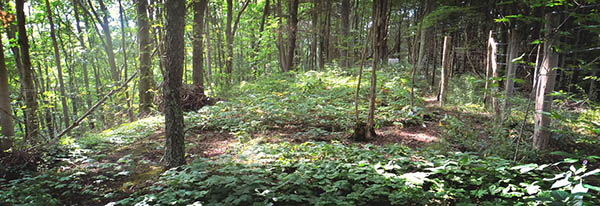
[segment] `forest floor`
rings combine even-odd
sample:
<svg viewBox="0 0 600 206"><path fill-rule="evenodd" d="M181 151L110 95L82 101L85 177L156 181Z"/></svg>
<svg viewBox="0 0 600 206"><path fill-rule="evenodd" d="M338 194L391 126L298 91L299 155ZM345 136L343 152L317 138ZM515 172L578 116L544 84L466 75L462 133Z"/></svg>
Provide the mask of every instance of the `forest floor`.
<svg viewBox="0 0 600 206"><path fill-rule="evenodd" d="M526 159L533 153L525 147L520 155L525 166L519 166L512 160L514 149L515 129L495 124L490 114L476 104L460 102L469 98L459 95L443 107L439 107L434 97L417 98L417 107L408 108L406 80L389 71L378 75L384 83L378 91L377 138L362 142L350 141L350 129L354 123L353 95L356 79L345 73L333 72L309 72L293 76L276 76L254 83L244 84L228 99L186 114L185 120L187 127L185 137L187 165L173 170L162 170L162 161L165 142L164 119L161 115L151 116L97 133L90 133L74 139L65 137L61 142L70 147L69 155L40 173L4 183L0 178L0 206L6 198L7 204L52 205L193 205L305 205L449 205L460 203L480 205L512 205L522 202L523 198L545 197L553 193L561 197L569 197L556 188L549 189L552 182L542 181L542 177L552 177L562 170L558 166L549 172L544 170L548 165ZM366 88L360 99L366 102ZM585 166L578 165L578 172L585 171ZM593 193L591 200L598 201L597 193ZM359 110L364 116L366 108L360 106ZM574 164L573 159L565 163Z"/></svg>
<svg viewBox="0 0 600 206"><path fill-rule="evenodd" d="M308 142L323 142L327 143L338 142L347 145L355 144L364 145L370 144L382 147L387 145L400 144L418 150L429 146L440 141L442 133L440 118L449 115L455 115L459 118L468 120L467 124L480 126L481 117L485 118L484 114L466 114L447 109L441 109L435 97L427 97L425 101L425 109L431 116L421 124L412 124L407 126L389 125L376 129L377 138L368 140L364 142L354 142L350 140L351 134L327 133L326 135L308 138L296 138L301 129L273 129L255 132L250 135L256 144L277 144L283 142L289 142L295 144L302 144ZM89 156L99 157L96 161L102 164L109 164L114 165L125 162L130 162L128 173L103 185L94 184L95 179L93 175L86 183L98 187L104 187L103 192L108 193L115 193L113 197L99 200L87 199L84 205L102 205L119 200L137 191L142 191L156 183L157 178L164 172L161 168L161 160L164 150L162 146L165 142L164 127L137 141L114 148L103 145L89 149L95 152ZM191 129L186 132L186 155L191 158L219 159L223 155L236 155L235 147L243 143L228 131L218 131ZM111 167L92 170L95 174L108 176L116 171ZM89 166L85 160L70 166L72 168L85 168Z"/></svg>

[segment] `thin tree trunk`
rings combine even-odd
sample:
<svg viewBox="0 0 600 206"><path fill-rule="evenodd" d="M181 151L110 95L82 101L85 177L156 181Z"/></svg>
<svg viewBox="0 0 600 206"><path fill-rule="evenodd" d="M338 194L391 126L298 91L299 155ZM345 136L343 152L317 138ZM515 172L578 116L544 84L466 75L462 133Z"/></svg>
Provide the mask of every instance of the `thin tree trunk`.
<svg viewBox="0 0 600 206"><path fill-rule="evenodd" d="M111 31L109 25L108 16L110 15L107 8L102 0L97 0L100 6L100 10L103 14L101 20L97 14L96 17L101 26L103 31L106 44L105 48L108 58L112 78L115 84L120 80L120 77L118 69L116 65L115 56L113 49L113 44L111 35ZM88 0L91 7L92 5L91 0ZM92 11L96 14L93 7L92 6Z"/></svg>
<svg viewBox="0 0 600 206"><path fill-rule="evenodd" d="M136 6L138 29L137 37L138 41L138 56L140 64L138 70L140 74L139 83L139 96L140 108L139 115L142 116L149 114L151 110L153 98L153 92L149 91L154 87L153 75L151 69L152 60L151 53L151 49L150 28L148 12L148 5L146 0L136 0Z"/></svg>
<svg viewBox="0 0 600 206"><path fill-rule="evenodd" d="M193 84L200 89L203 94L204 90L204 70L203 66L204 54L203 35L204 29L204 17L205 11L207 4L208 0L201 0L193 2L194 17L193 26L194 39L192 39L193 49L193 69L192 74Z"/></svg>
<svg viewBox="0 0 600 206"><path fill-rule="evenodd" d="M118 0L120 19L121 31L122 43L121 48L122 46L123 58L123 70L124 80L128 79L127 76L128 70L127 47L125 31L127 28L125 22L125 17L123 13L123 7L121 1L122 0ZM125 96L127 107L126 111L129 121L132 122L134 121L133 112L131 107L131 103L129 100L129 94L126 83L125 85Z"/></svg>
<svg viewBox="0 0 600 206"><path fill-rule="evenodd" d="M96 56L95 58L94 56L95 60L92 64L94 75L95 82L96 94L97 98L100 99L103 95L102 85L100 79L101 79L100 75L99 70L97 67L98 61ZM102 129L107 127L107 123L101 108L100 108L98 113L97 113L101 123L102 123L102 125L101 129Z"/></svg>
<svg viewBox="0 0 600 206"><path fill-rule="evenodd" d="M441 78L440 83L439 97L438 98L440 105L440 107L443 107L446 96L447 87L448 83L449 73L451 69L451 51L452 49L451 44L452 38L448 36L445 36L444 41L442 60Z"/></svg>
<svg viewBox="0 0 600 206"><path fill-rule="evenodd" d="M8 73L5 61L3 45L1 41L2 37L0 34L0 125L2 129L1 133L4 138L0 139L0 153L12 147L13 142L14 130L13 118L11 113L12 111L11 107L10 90L8 77ZM0 2L0 9L3 9L3 4L2 6Z"/></svg>
<svg viewBox="0 0 600 206"><path fill-rule="evenodd" d="M284 71L290 71L294 66L293 60L295 55L294 55L296 44L296 38L298 19L297 17L298 13L298 7L299 1L297 0L290 0L289 3L288 7L289 13L288 26L287 49L287 53L286 58L287 58Z"/></svg>
<svg viewBox="0 0 600 206"><path fill-rule="evenodd" d="M53 44L55 62L57 70L59 83L60 94L60 98L62 105L63 113L63 117L64 127L70 126L70 121L69 111L66 99L66 94L64 85L63 74L61 64L61 60L57 41L56 36L54 25L52 12L50 8L50 4L48 0L46 0L46 10L48 19L50 26L51 37Z"/></svg>
<svg viewBox="0 0 600 206"><path fill-rule="evenodd" d="M250 0L246 0L243 4L242 7L238 13L234 23L233 18L233 4L232 0L227 0L227 11L226 26L225 30L226 36L227 56L225 60L226 72L228 76L228 84L230 84L232 79L231 75L233 74L233 44L236 32L239 22L241 16L249 4Z"/></svg>
<svg viewBox="0 0 600 206"><path fill-rule="evenodd" d="M211 55L211 51L210 24L210 20L206 19L205 23L207 24L205 25L206 31L206 53L206 66L207 74L206 78L207 82L206 85L214 92L214 87L212 87L213 79L212 70ZM208 9L206 9L205 15L209 18L210 13ZM210 93L213 94L215 94L214 93Z"/></svg>
<svg viewBox="0 0 600 206"><path fill-rule="evenodd" d="M322 20L320 32L320 43L319 41L320 46L319 65L321 69L325 69L325 64L328 63L330 57L329 54L329 38L330 34L329 25L330 19L329 21L330 15L331 6L332 2L330 1L325 1L325 16L323 20Z"/></svg>
<svg viewBox="0 0 600 206"><path fill-rule="evenodd" d="M350 6L351 8L350 0L342 0L341 7L341 19L342 25L341 23L342 45L342 54L341 63L343 67L348 67L350 66L349 61L350 63L352 58L351 58L349 50L350 50L349 45L349 40L350 24L349 20L350 12Z"/></svg>
<svg viewBox="0 0 600 206"><path fill-rule="evenodd" d="M595 79L590 79L591 81L588 90L588 98L591 99L595 99L597 98L596 93L596 81L599 81ZM599 69L597 68L592 68L592 77L598 77L598 73Z"/></svg>
<svg viewBox="0 0 600 206"><path fill-rule="evenodd" d="M25 27L26 23L25 15L23 10L24 4L24 0L16 0L17 28L18 26L18 42L20 46L21 57L23 69L23 87L26 107L24 111L26 119L26 131L25 140L34 144L38 141L38 133L39 127L37 117L38 104L36 96L37 94L33 81L34 77L34 73L31 67L31 63L29 51L29 46L27 34Z"/></svg>
<svg viewBox="0 0 600 206"><path fill-rule="evenodd" d="M539 150L547 148L551 134L550 127L549 129L551 118L546 113L550 112L553 98L549 95L554 89L556 74L555 66L556 68L558 65L558 55L552 47L555 43L551 33L555 27L559 16L550 13L545 15L546 24L545 25L545 29L547 32L544 43L544 56L540 70L536 96L536 100L534 120L535 124L533 139L533 144L534 148Z"/></svg>
<svg viewBox="0 0 600 206"><path fill-rule="evenodd" d="M270 1L272 0L267 0L264 7L258 34L257 41L252 43L252 58L250 58L256 62L252 62L252 68L254 75L255 79L259 74L258 73L258 69L256 59L257 54L258 56L259 50L261 46L265 24L269 15L270 15Z"/></svg>
<svg viewBox="0 0 600 206"><path fill-rule="evenodd" d="M88 109L92 106L91 93L90 89L89 88L89 76L87 66L88 59L87 55L85 55L81 58L82 62L82 67L84 83L86 94L86 99L85 99ZM78 8L78 3L76 3L76 0L72 0L72 4L73 6L74 14L76 21L76 26L78 33L78 34L77 38L80 44L81 49L87 52L87 48L84 41L84 37L85 33L81 28L80 24L80 20ZM95 128L94 122L93 121L89 121L90 130Z"/></svg>
<svg viewBox="0 0 600 206"><path fill-rule="evenodd" d="M374 138L377 136L374 129L374 116L376 108L376 85L377 81L376 78L376 74L378 63L377 57L380 55L380 52L386 52L382 48L381 44L385 44L386 35L385 30L385 24L384 20L386 15L386 8L387 0L375 0L373 6L373 25L374 29L373 42L373 49L374 53L373 57L371 76L371 83L369 95L369 108L365 136L368 139Z"/></svg>
<svg viewBox="0 0 600 206"><path fill-rule="evenodd" d="M484 106L487 106L488 98L489 94L489 90L491 70L491 46L490 46L493 33L494 32L490 30L488 38L487 49L486 47L487 52L486 59L486 68L485 83L483 99Z"/></svg>
<svg viewBox="0 0 600 206"><path fill-rule="evenodd" d="M507 62L507 71L505 85L505 91L504 106L503 111L504 118L510 117L510 111L511 107L510 103L510 99L513 95L514 85L514 80L516 71L518 64L511 62L517 57L519 50L519 35L517 30L513 29L510 33L509 52Z"/></svg>
<svg viewBox="0 0 600 206"><path fill-rule="evenodd" d="M319 66L317 63L317 59L318 55L317 53L317 49L319 38L319 10L319 6L320 0L313 0L313 6L311 14L311 23L313 31L311 46L310 68L314 70L316 70Z"/></svg>

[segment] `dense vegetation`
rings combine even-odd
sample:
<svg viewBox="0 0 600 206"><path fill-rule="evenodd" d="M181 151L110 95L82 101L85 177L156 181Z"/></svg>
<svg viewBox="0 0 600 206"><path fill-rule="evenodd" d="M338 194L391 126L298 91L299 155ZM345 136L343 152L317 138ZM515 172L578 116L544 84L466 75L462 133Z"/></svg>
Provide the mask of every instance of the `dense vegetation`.
<svg viewBox="0 0 600 206"><path fill-rule="evenodd" d="M0 127L0 205L600 205L600 96L597 91L600 58L600 3L594 0L445 1L431 0L320 1L279 0L209 1L144 0L126 1L84 0L18 0L0 3Z"/></svg>

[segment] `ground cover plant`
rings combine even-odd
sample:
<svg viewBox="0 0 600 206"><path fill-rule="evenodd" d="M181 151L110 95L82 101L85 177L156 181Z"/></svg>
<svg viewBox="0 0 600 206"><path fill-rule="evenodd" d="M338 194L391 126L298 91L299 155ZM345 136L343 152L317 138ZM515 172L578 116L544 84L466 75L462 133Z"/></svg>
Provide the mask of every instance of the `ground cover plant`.
<svg viewBox="0 0 600 206"><path fill-rule="evenodd" d="M106 206L182 205L283 206L308 205L430 205L441 206L468 205L577 206L600 205L600 47L599 0L490 0L486 1L384 0L132 0L17 0L0 2L0 205L59 206L63 205Z"/></svg>
<svg viewBox="0 0 600 206"><path fill-rule="evenodd" d="M341 72L337 70L284 75L257 82L243 83L231 98L186 114L188 148L192 151L211 150L200 146L208 141L220 142L212 145L217 153L188 153L190 163L186 166L164 171L160 166L162 128L160 116L146 118L96 134L92 133L77 139L65 138L61 141L70 153L63 163L43 173L27 175L19 179L1 181L3 204L28 205L52 204L57 205L136 205L296 205L490 205L573 204L591 205L598 204L598 155L577 155L561 152L551 154L555 159L545 164L512 161L514 142L500 140L506 133L490 127L479 131L465 130L467 124L474 122L484 123L488 117L479 109L472 109L474 104L457 104L461 114L450 110L432 111L423 99L419 101L420 107L428 107L415 113L403 107L394 107L393 101L408 101L401 98L407 91L387 91L386 85L402 84L402 80L394 77L403 71L392 66L380 74L383 86L379 95L384 112L377 116L380 127L420 127L424 124L439 124L438 128L445 136L437 143L426 143L412 148L400 144L352 143L346 138L352 122L352 98L348 97L356 80L353 72ZM284 93L296 93L297 100ZM583 115L594 115L593 111L586 110ZM428 115L438 120L425 120ZM482 135L490 135L485 139L478 139ZM319 111L319 116L309 115Z"/></svg>

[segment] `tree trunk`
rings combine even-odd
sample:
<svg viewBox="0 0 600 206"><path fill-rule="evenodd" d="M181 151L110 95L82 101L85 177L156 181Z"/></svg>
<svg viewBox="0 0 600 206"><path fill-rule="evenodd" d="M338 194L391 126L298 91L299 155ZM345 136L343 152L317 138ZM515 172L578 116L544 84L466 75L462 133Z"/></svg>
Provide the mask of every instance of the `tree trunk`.
<svg viewBox="0 0 600 206"><path fill-rule="evenodd" d="M0 36L0 111L0 125L2 129L1 132L3 138L0 139L0 153L12 147L13 142L12 139L14 135L14 128L11 105L9 81L8 78L8 73L5 62L4 51L2 41L2 36Z"/></svg>
<svg viewBox="0 0 600 206"><path fill-rule="evenodd" d="M320 0L313 0L313 6L311 14L311 21L313 33L312 37L311 46L310 68L314 70L316 70L319 65L317 63L317 59L318 55L317 53L317 49L319 38L319 12L319 6Z"/></svg>
<svg viewBox="0 0 600 206"><path fill-rule="evenodd" d="M440 104L440 107L443 107L446 96L447 87L448 83L449 73L451 69L451 51L452 49L451 44L452 38L448 36L445 36L444 41L443 49L442 62L441 76L440 85L439 95L438 99Z"/></svg>
<svg viewBox="0 0 600 206"><path fill-rule="evenodd" d="M84 83L86 94L85 100L87 105L88 109L92 106L91 93L90 89L89 88L89 76L87 66L88 57L89 56L85 55L81 58L82 60L82 67ZM80 24L80 20L78 8L78 4L76 0L72 0L73 10L74 10L74 14L76 21L76 26L78 34L77 38L80 44L81 49L85 51L87 50L84 40L84 36L85 34L81 28ZM95 128L95 126L93 121L89 121L90 130Z"/></svg>
<svg viewBox="0 0 600 206"><path fill-rule="evenodd" d="M498 101L497 96L499 89L499 76L497 64L497 44L492 36L490 31L489 46L491 48L490 53L490 58L488 59L488 63L491 69L493 80L492 82L495 86L490 90L492 102L492 107L495 112L495 116L499 121L501 117L501 112L499 104L499 99Z"/></svg>
<svg viewBox="0 0 600 206"><path fill-rule="evenodd" d="M164 81L163 98L165 102L165 122L166 150L165 154L166 168L170 168L179 166L185 164L184 124L183 119L183 114L181 106L181 97L180 93L182 86L182 77L184 50L184 37L185 15L186 10L184 1L178 0L167 0L165 4L166 12L166 36L165 47L166 51L165 56L166 70L164 76Z"/></svg>
<svg viewBox="0 0 600 206"><path fill-rule="evenodd" d="M111 71L111 76L115 84L119 81L120 81L120 77L118 69L116 65L115 59L115 55L113 49L113 44L111 35L111 31L109 25L108 16L110 15L107 8L104 3L103 0L98 0L99 5L101 10L99 10L103 13L102 18L102 20L98 19L98 21L100 24L104 33L104 36L106 41L106 45L105 49L107 54L110 67ZM91 1L90 4L91 6Z"/></svg>
<svg viewBox="0 0 600 206"><path fill-rule="evenodd" d="M319 45L320 43L319 66L322 70L323 69L325 68L325 64L328 63L330 57L329 54L329 40L330 28L329 30L330 14L331 6L332 2L330 1L325 1L325 16L322 21L320 31L320 40Z"/></svg>
<svg viewBox="0 0 600 206"><path fill-rule="evenodd" d="M192 75L193 83L196 87L200 88L202 93L204 92L204 70L203 66L204 54L203 35L204 27L204 17L205 11L208 1L206 0L193 1L194 18L193 25L193 31L194 35L192 40L193 48L193 68Z"/></svg>
<svg viewBox="0 0 600 206"><path fill-rule="evenodd" d="M97 57L94 57L95 62L92 62L93 72L94 73L95 85L97 99L98 99L102 98L103 94L102 84L101 83L100 79L101 79L100 75L99 70L97 67L98 62L99 64ZM107 124L106 120L102 111L102 108L99 108L97 113L102 125L101 129L106 128Z"/></svg>
<svg viewBox="0 0 600 206"><path fill-rule="evenodd" d="M365 135L367 139L375 138L377 136L374 129L374 115L376 108L376 81L376 74L378 63L377 58L383 50L382 49L381 44L385 44L385 34L385 23L384 21L386 13L386 8L387 0L375 0L373 4L373 28L374 26L373 44L374 58L372 64L371 79L371 83L369 93L369 107L368 116Z"/></svg>
<svg viewBox="0 0 600 206"><path fill-rule="evenodd" d="M226 33L226 38L227 56L225 59L226 72L228 76L228 84L230 84L232 78L231 76L233 72L233 43L235 35L240 18L250 1L251 0L246 0L237 15L234 23L233 20L233 4L232 0L227 0L227 13L225 33Z"/></svg>
<svg viewBox="0 0 600 206"><path fill-rule="evenodd" d="M37 141L39 125L38 127L37 113L38 111L37 94L34 84L34 73L31 67L31 63L29 51L29 46L27 34L25 27L26 23L25 15L23 10L24 4L24 0L16 0L16 7L18 34L18 42L20 46L21 58L23 68L22 69L24 86L23 90L25 99L26 108L24 109L26 126L26 131L25 140L31 143L36 143Z"/></svg>
<svg viewBox="0 0 600 206"><path fill-rule="evenodd" d="M123 54L123 70L124 80L128 79L127 75L128 71L127 47L125 31L127 28L125 22L125 17L123 13L123 9L122 5L121 0L118 0L120 19L121 30L122 44L121 46ZM134 122L133 112L131 108L131 103L129 100L129 93L127 87L127 85L125 85L125 99L127 107L126 110L127 115L130 122Z"/></svg>
<svg viewBox="0 0 600 206"><path fill-rule="evenodd" d="M350 56L349 40L350 36L349 37L350 25L349 18L351 5L349 0L342 0L341 7L341 22L342 46L342 52L341 63L342 67L349 67L352 58Z"/></svg>
<svg viewBox="0 0 600 206"><path fill-rule="evenodd" d="M511 62L516 59L519 51L519 35L517 29L513 29L510 31L509 52L507 62L507 71L505 85L505 90L504 109L503 107L504 113L503 112L504 118L510 118L510 99L513 95L514 85L514 81L516 70L519 64Z"/></svg>
<svg viewBox="0 0 600 206"><path fill-rule="evenodd" d="M592 100L597 99L597 95L595 90L596 84L597 79L589 79L591 80L588 91L588 98ZM599 69L597 68L592 68L592 77L598 77L598 73Z"/></svg>
<svg viewBox="0 0 600 206"><path fill-rule="evenodd" d="M68 105L67 105L65 89L64 85L63 74L61 64L61 60L57 41L56 36L54 25L52 12L50 8L50 4L48 0L46 0L46 10L48 19L50 26L50 30L54 51L55 62L57 70L59 83L60 95L60 99L62 104L63 114L63 118L64 126L67 127L70 123L70 119Z"/></svg>
<svg viewBox="0 0 600 206"><path fill-rule="evenodd" d="M491 62L490 64L491 58L491 52L490 41L492 37L493 33L493 31L490 31L489 34L488 39L488 43L486 49L487 53L486 58L486 64L485 62L486 67L485 82L483 99L484 107L487 107L487 102L489 95L489 91L491 72Z"/></svg>
<svg viewBox="0 0 600 206"><path fill-rule="evenodd" d="M294 66L293 60L295 55L294 54L296 45L296 41L297 25L298 21L297 17L298 11L298 7L299 1L297 0L290 0L289 3L288 7L289 13L288 27L287 48L287 53L286 57L287 59L285 62L285 71L290 71Z"/></svg>
<svg viewBox="0 0 600 206"><path fill-rule="evenodd" d="M149 114L151 110L153 99L153 92L150 92L154 85L153 75L151 69L152 60L151 57L151 48L150 29L148 11L148 5L146 0L137 0L136 8L138 28L137 34L138 46L139 71L140 75L139 82L139 100L140 108L139 115L142 116Z"/></svg>
<svg viewBox="0 0 600 206"><path fill-rule="evenodd" d="M207 19L205 21L206 25L205 24L206 32L206 39L205 37L206 43L206 66L207 74L206 78L207 82L206 85L211 85L213 82L212 76L211 49L210 30L210 21L211 20ZM205 11L207 18L210 14L209 10L207 8ZM211 86L211 91L214 91L214 87Z"/></svg>
<svg viewBox="0 0 600 206"><path fill-rule="evenodd" d="M549 128L551 119L546 113L550 112L553 98L549 95L554 89L556 74L555 66L556 68L558 65L558 55L552 47L555 45L555 41L552 37L551 33L557 24L558 16L550 13L545 15L546 22L544 30L548 32L546 35L544 45L544 56L539 73L539 77L536 95L535 113L534 118L535 126L533 138L533 144L534 148L539 150L547 148L551 136L551 132Z"/></svg>

